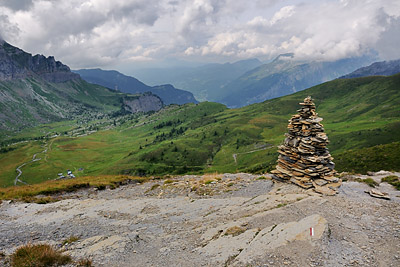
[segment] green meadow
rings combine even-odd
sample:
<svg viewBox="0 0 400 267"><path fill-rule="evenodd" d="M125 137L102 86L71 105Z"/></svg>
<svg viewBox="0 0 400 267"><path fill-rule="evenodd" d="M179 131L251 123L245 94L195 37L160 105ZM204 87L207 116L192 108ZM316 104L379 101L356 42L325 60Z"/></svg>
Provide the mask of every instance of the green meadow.
<svg viewBox="0 0 400 267"><path fill-rule="evenodd" d="M78 177L100 175L129 175L152 176L215 172L245 172L262 173L274 168L277 157L277 145L283 142L288 120L297 110L301 101L309 94L314 99L320 117L324 118L323 124L330 140L329 148L337 163L336 170L363 172L382 169L391 170L400 170L399 156L400 126L400 74L388 77L371 77L352 79L334 80L291 95L270 100L238 109L227 109L223 104L204 102L199 104L171 105L158 112L149 114L127 115L80 124L76 121L64 121L25 130L14 136L14 141L29 140L8 146L4 145L0 154L0 187L6 187L12 185L17 174L15 169L21 164L30 160L35 152L41 160L26 164L22 169L23 173L19 179L31 184L57 178L57 174L61 172L65 174L68 168ZM58 137L52 137L56 132Z"/></svg>

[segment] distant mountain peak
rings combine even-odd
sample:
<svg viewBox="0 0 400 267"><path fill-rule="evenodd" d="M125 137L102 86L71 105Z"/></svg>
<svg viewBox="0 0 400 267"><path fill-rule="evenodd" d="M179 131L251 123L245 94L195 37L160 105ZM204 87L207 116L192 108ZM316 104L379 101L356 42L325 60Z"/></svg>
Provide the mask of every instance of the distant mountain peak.
<svg viewBox="0 0 400 267"><path fill-rule="evenodd" d="M294 53L283 53L285 54L281 54L276 57L273 61L284 60L293 60L294 58Z"/></svg>
<svg viewBox="0 0 400 267"><path fill-rule="evenodd" d="M37 75L49 82L53 82L57 83L64 82L71 80L79 79L80 76L71 72L69 67L58 61L57 62L53 56L46 57L43 55L38 54L34 56L31 54L26 52L21 49L11 45L2 39L0 42L0 80L7 80L22 79L31 76Z"/></svg>

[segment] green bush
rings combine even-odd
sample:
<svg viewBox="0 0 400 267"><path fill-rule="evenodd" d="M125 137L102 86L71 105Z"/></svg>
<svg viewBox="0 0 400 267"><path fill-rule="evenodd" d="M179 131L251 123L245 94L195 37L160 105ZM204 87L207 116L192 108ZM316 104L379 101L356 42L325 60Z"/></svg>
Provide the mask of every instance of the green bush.
<svg viewBox="0 0 400 267"><path fill-rule="evenodd" d="M390 175L390 176L385 177L380 181L385 182L386 182L392 185L398 190L400 190L400 182L399 177L398 177L394 175Z"/></svg>
<svg viewBox="0 0 400 267"><path fill-rule="evenodd" d="M356 180L357 182L361 182L366 184L369 185L369 186L374 188L380 184L378 183L374 180L372 178L360 179L362 178L357 178Z"/></svg>

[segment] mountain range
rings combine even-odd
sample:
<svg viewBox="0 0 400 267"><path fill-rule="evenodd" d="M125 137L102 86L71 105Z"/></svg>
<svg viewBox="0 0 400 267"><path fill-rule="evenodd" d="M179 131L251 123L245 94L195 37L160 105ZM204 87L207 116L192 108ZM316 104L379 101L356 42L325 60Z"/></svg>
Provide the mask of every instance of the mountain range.
<svg viewBox="0 0 400 267"><path fill-rule="evenodd" d="M137 79L133 77L125 75L117 71L113 70L91 69L81 69L72 71L78 74L85 80L90 83L101 85L106 87L126 93L135 94L147 92L151 92L156 95L160 97L166 105L173 104L198 103L197 102L192 93L183 90L177 89L171 85L167 84L155 86L149 86L143 83Z"/></svg>
<svg viewBox="0 0 400 267"><path fill-rule="evenodd" d="M232 63L220 64L209 64L199 67L185 68L136 70L134 75L149 83L156 82L170 83L193 93L197 99L218 102L226 105L232 108L240 107L293 93L327 81L332 80L373 62L374 56L366 56L355 58L350 58L333 61L313 61L299 60L291 53L280 55L272 61L263 64L259 60L255 59L244 60Z"/></svg>
<svg viewBox="0 0 400 267"><path fill-rule="evenodd" d="M196 98L201 101L214 101L215 99L214 94L218 92L221 88L250 70L262 64L258 59L248 59L230 63L226 63L222 64L216 63L207 64L195 67L183 67L159 68L141 69L132 71L135 76L149 84L157 84L168 83L193 93Z"/></svg>
<svg viewBox="0 0 400 267"><path fill-rule="evenodd" d="M352 58L329 62L319 61L301 61L294 59L294 55L289 53L281 55L271 62L262 65L244 74L230 83L226 85L219 91L219 96L215 97L215 101L225 104L230 107L240 107L297 92L318 84L334 79L344 74L352 71L371 62L370 57Z"/></svg>
<svg viewBox="0 0 400 267"><path fill-rule="evenodd" d="M52 149L42 153L48 160L26 165L20 178L30 184L53 178L62 170L71 169L79 176L107 174L157 175L211 172L242 172L261 173L273 169L276 164L277 154L277 147L284 139L284 134L287 130L287 121L299 107L299 103L307 96L311 95L317 106L317 113L324 119L323 124L330 141L328 148L335 160L337 170L358 172L377 171L383 169L400 170L400 137L398 133L400 128L400 74L392 76L379 76L345 79L338 79L286 96L236 109L229 109L220 103L206 102L196 104L174 105L166 106L158 112L133 118L128 114L107 121L95 132L89 135L75 136L75 132L84 126L75 123L40 126L50 137L61 131L66 133L50 140L36 143L32 142L10 145L0 156L0 165L2 169L0 176L0 186L11 185L15 178L15 169L20 165L32 159L32 151L43 152L43 146L51 145ZM25 132L15 136L36 136L43 133Z"/></svg>
<svg viewBox="0 0 400 267"><path fill-rule="evenodd" d="M341 79L346 78L366 77L367 76L388 76L396 74L400 72L400 59L396 60L376 62L368 66L360 68L351 73L348 74L340 77Z"/></svg>
<svg viewBox="0 0 400 267"><path fill-rule="evenodd" d="M51 57L40 55L33 56L28 53L3 41L0 44L0 132L11 132L43 123L75 118L84 114L88 115L103 114L122 111L126 112L158 110L164 105L158 96L150 94L135 96L113 91L101 86L88 83L80 78L78 74L71 72L69 67Z"/></svg>
<svg viewBox="0 0 400 267"><path fill-rule="evenodd" d="M52 57L34 56L4 42L0 45L0 115L0 134L2 145L0 156L0 186L15 183L15 171L19 165L32 161L32 155L42 153L44 160L25 165L21 179L29 183L34 183L53 178L63 169L72 169L80 175L115 174L155 175L170 174L183 174L197 172L264 172L273 169L277 158L276 147L283 141L288 119L299 107L298 103L308 95L313 97L317 106L317 111L324 120L325 128L331 142L329 148L337 163L337 169L341 171L358 171L387 169L398 170L399 163L400 139L398 134L400 125L400 75L337 79L288 95L231 110L221 103L206 102L164 106L162 100L151 92L133 95L86 82L77 74L70 71L68 67ZM244 76L252 81L262 81L278 77L277 81L284 81L284 77L297 81L307 78L315 81L333 72L347 62L353 67L352 61L305 63L292 60L291 54L281 56L272 62L261 65ZM107 72L97 71L114 78L119 72ZM124 76L122 80L138 81ZM28 142L42 137L39 142ZM318 77L311 79L313 71Z"/></svg>

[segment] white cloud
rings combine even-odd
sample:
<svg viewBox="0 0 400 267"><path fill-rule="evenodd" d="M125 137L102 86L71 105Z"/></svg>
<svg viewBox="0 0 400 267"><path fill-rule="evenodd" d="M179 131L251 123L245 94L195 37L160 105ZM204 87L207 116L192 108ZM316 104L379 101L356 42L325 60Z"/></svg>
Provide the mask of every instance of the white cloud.
<svg viewBox="0 0 400 267"><path fill-rule="evenodd" d="M285 19L290 17L294 14L294 10L296 8L293 6L284 6L286 7L282 7L279 11L275 13L273 17L271 18L270 23L272 25L279 21L280 20Z"/></svg>
<svg viewBox="0 0 400 267"><path fill-rule="evenodd" d="M223 51L231 51L235 48L235 55L243 57L259 56L272 57L281 53L294 52L296 57L300 59L313 59L334 60L347 57L359 56L372 50L378 51L383 58L387 53L393 58L399 58L398 41L400 34L399 27L400 6L393 1L350 1L335 1L313 2L297 5L288 5L281 8L270 17L256 16L250 20L244 25L236 27L226 32L220 33L213 37L204 45L200 47L203 51L207 46L209 54L223 55ZM391 51L386 53L383 51Z"/></svg>
<svg viewBox="0 0 400 267"><path fill-rule="evenodd" d="M157 61L167 57L186 60L230 61L243 58L254 57L268 59L281 53L294 52L297 58L324 59L331 60L360 55L374 49L385 59L400 58L398 46L400 42L400 1L394 0L303 0L259 0L255 1L237 0L86 0L32 0L14 1L6 0L0 2L0 34L5 40L30 52L52 55L75 68L114 65L120 62Z"/></svg>

